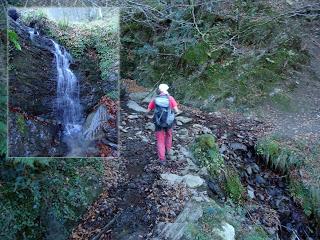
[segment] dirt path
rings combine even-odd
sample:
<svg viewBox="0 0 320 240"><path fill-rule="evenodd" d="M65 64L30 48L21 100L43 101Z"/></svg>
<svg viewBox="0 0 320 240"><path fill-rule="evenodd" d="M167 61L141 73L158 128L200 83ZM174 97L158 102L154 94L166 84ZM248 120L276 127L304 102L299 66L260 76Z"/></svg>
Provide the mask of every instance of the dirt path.
<svg viewBox="0 0 320 240"><path fill-rule="evenodd" d="M261 221L264 226L272 232L276 231L282 223L293 227L298 226L299 222L308 223L301 210L296 206L288 195L283 178L280 174L275 174L266 168L256 159L253 148L258 136L265 134L269 127L263 123L251 118L246 118L237 114L226 112L204 113L196 109L180 106L183 112L182 117L190 121L174 127L174 160L168 161L165 166L161 166L158 161L155 149L154 133L149 127L141 112L137 112L127 107L128 100L127 96L121 103L121 155L120 159L106 160L105 187L104 191L94 205L90 207L80 224L74 229L71 239L136 239L173 239L169 237L159 236L159 225L176 221L188 202L196 195L202 194L217 197L210 189L207 172L192 163L188 148L196 137L204 133L212 133L217 137L217 141L224 156L226 163L234 166L239 172L244 186L252 189L256 194L252 200L246 195L248 204L258 204L259 207L252 211L246 222L252 224L256 221ZM191 174L198 176L206 180L206 184L200 190L188 187L186 183L170 184L162 178L162 173L169 174L176 174L180 176ZM248 175L246 169L253 164L259 164L258 171ZM284 230L280 233L281 239L286 239L292 232ZM290 204L290 210L296 217L291 220L292 216L286 204ZM270 221L270 212L274 213ZM231 149L235 146L241 149ZM304 226L301 231L305 231Z"/></svg>
<svg viewBox="0 0 320 240"><path fill-rule="evenodd" d="M202 131L198 129L196 133L191 130L193 124L204 124L208 121L215 126L215 132L221 137L225 132L223 128L231 127L240 134L236 126L231 126L232 124L225 120L222 114L217 116L209 115L205 116L200 112L194 109L182 108L187 113L186 117L192 117L192 123L181 126L175 126L174 146L173 148L176 152L176 157L175 161L169 161L166 166L160 166L157 157L155 149L154 132L145 128L147 121L143 118L141 113L136 113L126 107L127 98L121 103L122 108L121 115L122 122L121 139L121 158L112 160L106 160L106 168L105 191L96 202L88 211L79 225L73 232L71 239L146 239L152 236L155 225L160 221L173 221L183 208L190 195L184 185L168 186L160 177L160 173L174 173L179 174L186 173L186 168L188 165L188 161L183 155L179 154L180 148L185 149L193 140L195 135Z"/></svg>
<svg viewBox="0 0 320 240"><path fill-rule="evenodd" d="M145 129L146 121L141 115L129 110L125 105L127 101L123 101L121 115L122 122L121 139L121 155L119 159L109 160L106 161L106 187L105 191L98 200L88 211L82 222L74 232L71 239L90 239L95 237L99 239L145 239L151 235L156 222L160 219L164 217L159 209L160 202L160 198L166 198L166 196L154 196L157 190L152 188L159 188L160 173L164 171L176 172L184 163L178 161L170 163L163 169L159 164L155 149L153 132ZM173 217L177 215L183 206L183 204L176 209L176 213L172 212ZM168 195L177 193L173 187L168 191ZM112 233L107 231L112 228ZM181 197L182 201L184 197L182 193ZM99 235L102 231L105 233Z"/></svg>

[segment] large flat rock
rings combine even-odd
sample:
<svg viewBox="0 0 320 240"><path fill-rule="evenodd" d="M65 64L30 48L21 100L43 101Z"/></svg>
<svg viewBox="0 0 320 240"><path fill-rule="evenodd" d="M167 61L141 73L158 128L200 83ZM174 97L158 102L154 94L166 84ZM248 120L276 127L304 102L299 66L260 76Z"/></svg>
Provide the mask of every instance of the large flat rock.
<svg viewBox="0 0 320 240"><path fill-rule="evenodd" d="M147 109L144 108L139 105L139 104L132 100L129 100L127 104L127 107L137 112L147 112Z"/></svg>
<svg viewBox="0 0 320 240"><path fill-rule="evenodd" d="M163 173L165 174L161 174L161 178L167 181L168 181L169 184L177 184L183 182L185 182L187 186L191 188L195 188L200 186L204 184L205 181L200 177L195 175L188 174L183 176L180 176L175 174L167 173Z"/></svg>

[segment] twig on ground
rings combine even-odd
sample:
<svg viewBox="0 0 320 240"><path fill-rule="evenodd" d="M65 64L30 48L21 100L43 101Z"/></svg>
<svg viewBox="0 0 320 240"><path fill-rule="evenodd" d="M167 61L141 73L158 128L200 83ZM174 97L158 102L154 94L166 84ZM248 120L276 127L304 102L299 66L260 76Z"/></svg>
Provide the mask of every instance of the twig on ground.
<svg viewBox="0 0 320 240"><path fill-rule="evenodd" d="M106 224L99 233L92 238L90 239L93 240L99 240L102 235L103 234L107 231L108 231L110 227L116 220L121 214L121 212L117 213L119 214L115 214L117 215L113 217L113 219Z"/></svg>

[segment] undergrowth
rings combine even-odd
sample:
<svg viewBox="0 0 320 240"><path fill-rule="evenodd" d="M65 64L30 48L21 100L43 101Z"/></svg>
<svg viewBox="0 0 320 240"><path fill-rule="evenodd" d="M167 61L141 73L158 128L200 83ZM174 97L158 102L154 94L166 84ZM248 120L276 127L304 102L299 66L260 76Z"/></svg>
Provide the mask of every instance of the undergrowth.
<svg viewBox="0 0 320 240"><path fill-rule="evenodd" d="M264 102L270 102L286 111L292 111L293 105L286 87L290 81L290 75L293 70L300 71L303 65L309 64L309 55L302 46L301 33L302 27L301 23L289 18L268 3L247 1L235 1L232 7L216 4L214 8L199 7L194 16L199 22L198 30L189 21L193 20L189 8L177 9L178 21L186 24L177 24L174 20L168 24L162 23L160 28L143 23L143 15L138 12L135 16L141 22L125 22L122 27L122 42L123 48L121 52L123 63L122 78L134 78L144 85L152 86L159 81L165 81L171 85L172 92L181 102L188 103L211 111L224 106L231 108L235 106L253 107ZM286 91L281 95L273 97L270 93L277 87L283 87Z"/></svg>
<svg viewBox="0 0 320 240"><path fill-rule="evenodd" d="M1 218L5 220L0 222L0 239L65 239L70 233L72 227L81 216L85 209L97 196L101 189L99 178L103 175L103 164L102 160L96 159L43 159L23 158L21 159L6 160L2 159L0 163L1 177L0 194L1 204L0 202Z"/></svg>
<svg viewBox="0 0 320 240"><path fill-rule="evenodd" d="M94 54L93 57L97 56L99 64L102 80L107 81L108 79L110 69L119 59L119 48L118 23L109 24L109 21L105 20L98 20L81 24L72 23L66 20L61 20L57 22L49 20L47 16L41 10L37 10L26 13L22 18L25 24L29 25L35 22L37 27L41 33L57 40L61 44L67 48L75 59L81 61L81 58L86 57L87 51L92 50Z"/></svg>
<svg viewBox="0 0 320 240"><path fill-rule="evenodd" d="M218 147L215 141L215 137L209 134L205 134L198 137L192 147L192 151L196 159L201 167L206 167L211 175L215 177L219 175L222 171L221 169L224 167L224 161L220 153L219 152Z"/></svg>
<svg viewBox="0 0 320 240"><path fill-rule="evenodd" d="M301 205L306 215L310 216L313 215L318 223L320 223L320 193L318 171L318 161L320 154L318 149L320 145L314 144L313 147L301 141L285 141L285 140L275 136L271 136L259 140L256 146L257 152L265 161L273 167L287 174L289 185L289 189L290 193L296 202Z"/></svg>

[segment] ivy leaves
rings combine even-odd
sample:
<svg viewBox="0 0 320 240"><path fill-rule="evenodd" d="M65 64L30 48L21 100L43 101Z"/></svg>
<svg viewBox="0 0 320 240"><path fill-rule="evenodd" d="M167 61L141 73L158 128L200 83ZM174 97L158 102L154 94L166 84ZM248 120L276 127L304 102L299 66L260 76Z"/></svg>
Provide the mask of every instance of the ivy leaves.
<svg viewBox="0 0 320 240"><path fill-rule="evenodd" d="M8 29L7 34L8 34L8 38L9 42L13 43L13 44L17 50L21 51L22 50L18 40L19 38L16 32L10 29Z"/></svg>

